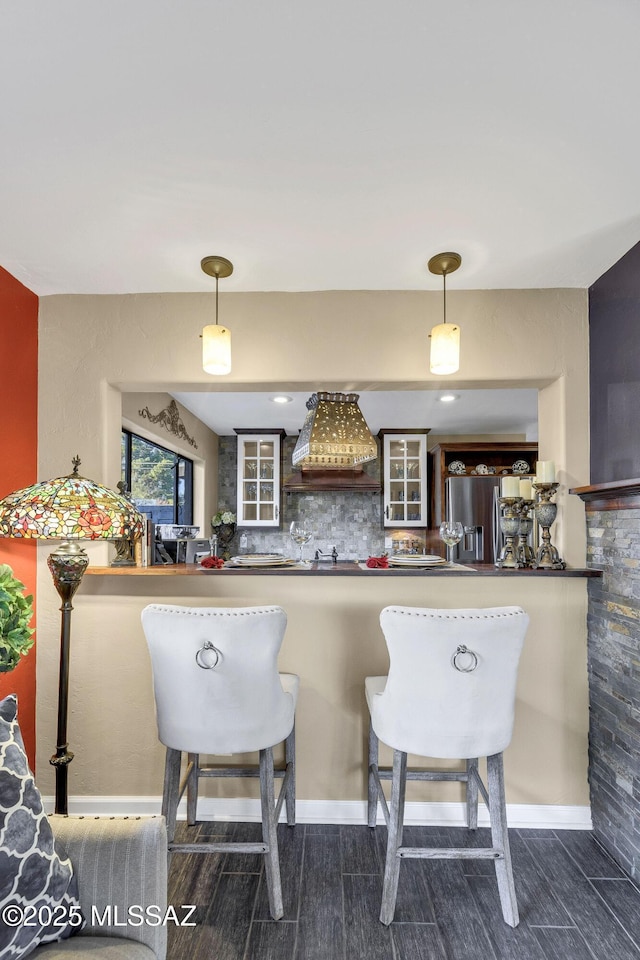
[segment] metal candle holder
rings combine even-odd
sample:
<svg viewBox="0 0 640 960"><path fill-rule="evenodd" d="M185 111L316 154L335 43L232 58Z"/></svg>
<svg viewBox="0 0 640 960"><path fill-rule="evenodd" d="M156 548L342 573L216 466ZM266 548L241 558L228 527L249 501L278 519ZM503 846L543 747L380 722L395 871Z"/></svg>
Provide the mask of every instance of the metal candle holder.
<svg viewBox="0 0 640 960"><path fill-rule="evenodd" d="M522 567L531 567L535 558L535 555L529 540L533 527L534 520L530 513L535 504L535 500L522 500L520 503L520 522L518 534L517 557Z"/></svg>
<svg viewBox="0 0 640 960"><path fill-rule="evenodd" d="M542 542L532 563L532 567L536 569L564 569L566 564L560 557L556 548L551 542L550 528L556 519L557 513L557 504L551 501L559 485L557 482L546 482L534 481L533 486L538 496L534 509L536 519L542 529Z"/></svg>
<svg viewBox="0 0 640 960"><path fill-rule="evenodd" d="M517 569L523 565L518 556L518 541L521 519L520 514L521 498L507 497L500 497L499 501L503 512L500 522L506 541L499 558L495 561L495 565L500 568Z"/></svg>

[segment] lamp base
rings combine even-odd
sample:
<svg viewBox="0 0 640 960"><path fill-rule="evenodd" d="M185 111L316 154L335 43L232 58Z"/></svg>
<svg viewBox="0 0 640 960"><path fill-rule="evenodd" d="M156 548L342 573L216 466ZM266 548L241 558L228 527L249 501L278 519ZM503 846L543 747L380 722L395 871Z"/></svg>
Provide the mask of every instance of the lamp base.
<svg viewBox="0 0 640 960"><path fill-rule="evenodd" d="M53 578L56 589L62 601L61 612L60 656L56 753L49 760L55 769L56 788L55 813L64 815L68 814L67 803L68 792L67 788L68 766L74 755L68 750L67 737L68 693L70 646L70 625L72 606L71 601L81 581L89 561L87 554L77 542L65 541L48 557L47 562Z"/></svg>

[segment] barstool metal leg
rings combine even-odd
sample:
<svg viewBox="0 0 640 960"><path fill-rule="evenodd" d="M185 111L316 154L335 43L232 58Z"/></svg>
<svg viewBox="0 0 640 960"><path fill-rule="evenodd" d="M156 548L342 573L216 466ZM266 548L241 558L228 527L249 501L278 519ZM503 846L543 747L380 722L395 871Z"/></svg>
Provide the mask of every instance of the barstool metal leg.
<svg viewBox="0 0 640 960"><path fill-rule="evenodd" d="M286 767L290 770L290 774L285 795L285 802L287 823L290 827L296 824L296 811L295 807L296 797L296 786L295 779L296 775L295 762L295 722L291 732L285 742L285 759Z"/></svg>
<svg viewBox="0 0 640 960"><path fill-rule="evenodd" d="M377 769L379 756L379 743L370 719L369 729L368 772L368 827L376 827L377 817L378 787L372 768Z"/></svg>
<svg viewBox="0 0 640 960"><path fill-rule="evenodd" d="M266 748L260 751L260 782L262 821L262 832L263 840L268 849L265 855L265 870L270 910L273 919L280 919L283 915L283 907L275 813L275 800L273 754L272 748Z"/></svg>
<svg viewBox="0 0 640 960"><path fill-rule="evenodd" d="M179 799L181 752L167 747L166 752L162 807L162 814L166 819L168 843L174 840L178 805Z"/></svg>
<svg viewBox="0 0 640 960"><path fill-rule="evenodd" d="M467 825L468 829L473 830L477 830L478 814L478 784L473 772L475 770L477 773L478 765L478 758L473 758L466 761L467 784L466 785L466 803Z"/></svg>
<svg viewBox="0 0 640 960"><path fill-rule="evenodd" d="M192 764L191 770L188 776L187 783L187 823L191 826L195 825L197 816L197 811L198 791L199 785L198 778L199 754L188 754L188 762Z"/></svg>
<svg viewBox="0 0 640 960"><path fill-rule="evenodd" d="M380 915L380 921L387 926L392 922L395 910L399 877L400 861L397 851L402 842L407 766L407 754L398 750L394 750L392 783L388 833L388 839L383 886L382 903Z"/></svg>
<svg viewBox="0 0 640 960"><path fill-rule="evenodd" d="M507 826L503 766L503 757L501 753L487 757L488 784L492 845L504 854L494 862L503 917L510 927L518 926L519 918L511 860Z"/></svg>

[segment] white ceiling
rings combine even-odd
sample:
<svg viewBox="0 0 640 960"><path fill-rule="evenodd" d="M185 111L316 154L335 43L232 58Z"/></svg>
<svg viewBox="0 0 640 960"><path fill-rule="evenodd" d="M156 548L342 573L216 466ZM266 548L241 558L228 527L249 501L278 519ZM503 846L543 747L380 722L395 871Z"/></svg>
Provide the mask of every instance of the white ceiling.
<svg viewBox="0 0 640 960"><path fill-rule="evenodd" d="M3 0L0 6L0 264L37 293L118 293L211 290L213 281L199 271L202 256L220 253L236 265L223 291L354 289L440 289L442 281L426 272L426 259L444 249L460 251L464 262L448 288L587 287L640 239L640 127L638 120L640 5L636 0L459 0L451 4L426 0L327 0L321 3L249 0Z"/></svg>
<svg viewBox="0 0 640 960"><path fill-rule="evenodd" d="M432 434L485 434L522 433L530 440L537 440L537 390L533 389L478 390L434 391L363 391L359 396L359 406L372 433L376 434L380 428L429 427ZM258 392L172 393L176 400L189 410L219 435L232 435L235 428L284 428L289 435L297 435L306 416L306 403L311 393L287 393L293 401L284 405L271 402L272 392ZM447 393L455 395L456 400L449 403L440 402L439 397Z"/></svg>

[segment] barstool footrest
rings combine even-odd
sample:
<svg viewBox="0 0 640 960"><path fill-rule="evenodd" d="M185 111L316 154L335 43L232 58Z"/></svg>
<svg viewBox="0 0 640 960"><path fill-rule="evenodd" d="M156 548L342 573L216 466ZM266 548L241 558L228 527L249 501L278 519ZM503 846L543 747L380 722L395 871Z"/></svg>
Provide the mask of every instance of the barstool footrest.
<svg viewBox="0 0 640 960"><path fill-rule="evenodd" d="M417 859L488 859L495 860L504 859L503 851L493 848L435 848L413 847L399 847L396 852L397 856L404 859L412 858Z"/></svg>
<svg viewBox="0 0 640 960"><path fill-rule="evenodd" d="M213 765L204 765L198 767L198 775L201 777L220 777L233 778L237 777L242 778L250 777L259 778L259 767L242 767L238 766L220 767ZM276 779L285 777L286 767L274 767L273 775Z"/></svg>
<svg viewBox="0 0 640 960"><path fill-rule="evenodd" d="M468 782L468 776L466 771L427 770L419 769L411 769L407 768L406 780L433 781L443 781ZM377 767L378 775L381 780L392 780L393 767Z"/></svg>
<svg viewBox="0 0 640 960"><path fill-rule="evenodd" d="M248 842L222 841L218 842L200 841L188 843L172 843L168 844L168 849L170 853L212 853L216 852L233 853L260 854L265 854L270 851L267 844L259 842L252 843Z"/></svg>

